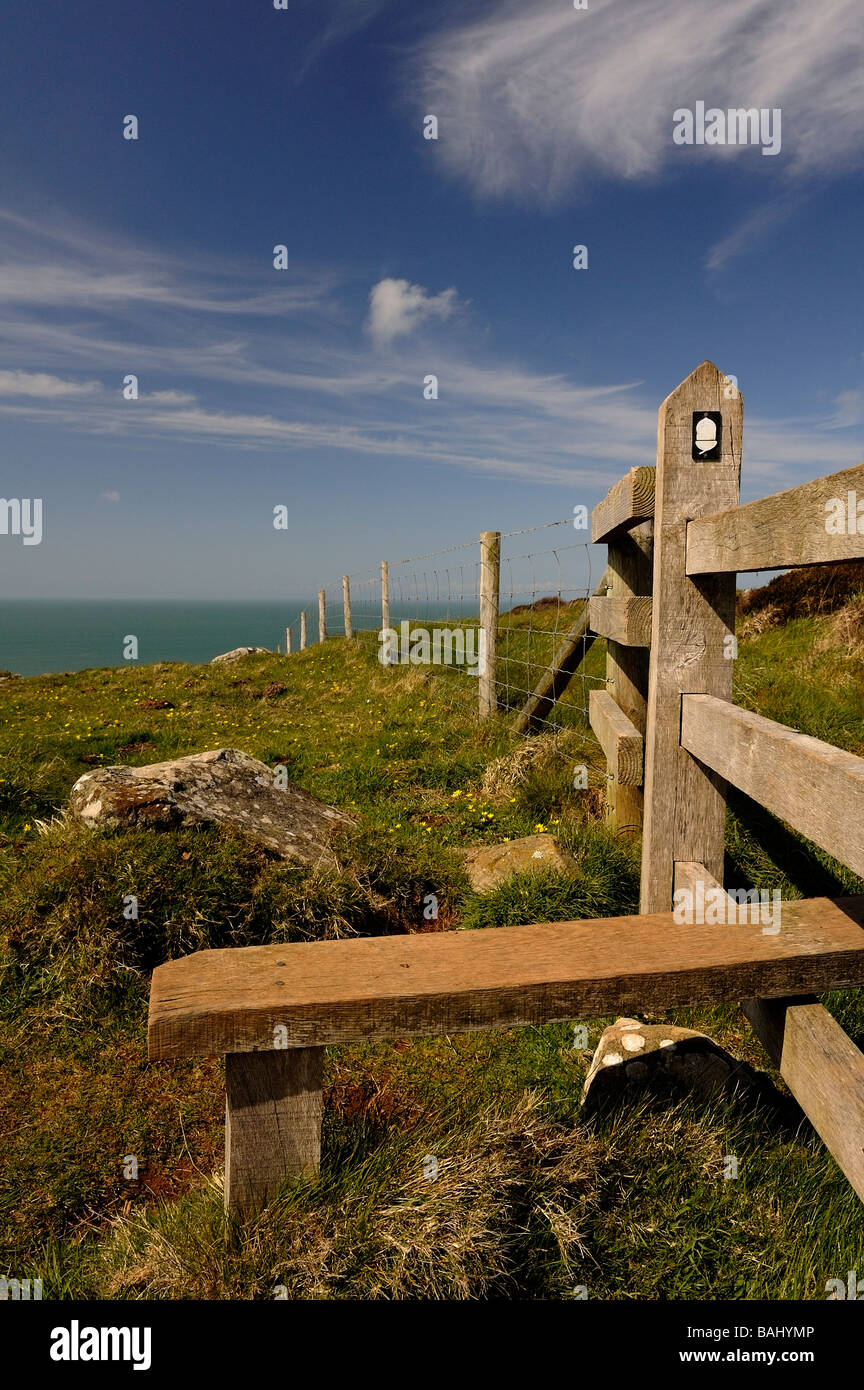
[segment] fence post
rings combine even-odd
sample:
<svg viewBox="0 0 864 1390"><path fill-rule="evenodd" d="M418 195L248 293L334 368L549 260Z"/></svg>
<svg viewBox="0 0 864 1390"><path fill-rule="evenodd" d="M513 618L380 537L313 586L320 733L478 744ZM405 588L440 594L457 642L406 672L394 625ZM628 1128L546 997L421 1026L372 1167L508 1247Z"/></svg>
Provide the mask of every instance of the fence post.
<svg viewBox="0 0 864 1390"><path fill-rule="evenodd" d="M286 655L291 654L292 648L291 630L289 625L286 629Z"/></svg>
<svg viewBox="0 0 864 1390"><path fill-rule="evenodd" d="M300 650L306 649L307 643L307 615L304 610L300 615Z"/></svg>
<svg viewBox="0 0 864 1390"><path fill-rule="evenodd" d="M381 565L381 576L382 630L390 628L389 574L389 568L387 560L382 560Z"/></svg>
<svg viewBox="0 0 864 1390"><path fill-rule="evenodd" d="M484 645L483 649L484 659L479 678L479 714L481 719L490 717L497 709L496 676L499 609L500 557L500 532L489 531L481 534L480 608L480 624Z"/></svg>
<svg viewBox="0 0 864 1390"><path fill-rule="evenodd" d="M318 639L319 643L324 643L327 634L326 621L326 597L324 589L319 589L318 594L318 628L319 634Z"/></svg>
<svg viewBox="0 0 864 1390"><path fill-rule="evenodd" d="M644 823L640 910L645 913L671 910L677 861L698 861L722 884L726 783L680 747L682 695L698 693L729 699L732 692L732 653L723 639L735 632L735 573L689 578L686 573L687 521L737 506L739 498L742 424L742 397L712 363L705 361L660 405L655 490L653 601L645 756ZM717 450L696 449L695 426L710 411L720 429Z"/></svg>
<svg viewBox="0 0 864 1390"><path fill-rule="evenodd" d="M606 650L606 671L607 689L618 707L645 737L649 670L649 652L647 648L629 647L607 639ZM617 598L651 594L653 522L648 521L609 541L607 567L610 578L609 595ZM643 791L641 787L620 785L615 779L607 782L606 805L606 820L614 829L638 831L643 825Z"/></svg>
<svg viewBox="0 0 864 1390"><path fill-rule="evenodd" d="M342 578L343 590L344 629L346 638L351 638L353 634L350 591L350 582L349 577L346 573Z"/></svg>

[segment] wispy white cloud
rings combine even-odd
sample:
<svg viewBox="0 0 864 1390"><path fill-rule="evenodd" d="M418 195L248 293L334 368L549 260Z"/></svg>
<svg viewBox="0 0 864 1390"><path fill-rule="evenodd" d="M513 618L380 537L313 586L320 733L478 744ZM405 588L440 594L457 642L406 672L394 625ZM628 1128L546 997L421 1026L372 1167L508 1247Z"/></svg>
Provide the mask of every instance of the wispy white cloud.
<svg viewBox="0 0 864 1390"><path fill-rule="evenodd" d="M720 6L709 0L610 0L580 12L560 0L493 0L480 16L434 30L419 46L406 84L424 110L440 117L439 159L481 194L550 201L570 193L590 175L632 180L658 175L673 164L685 171L694 159L760 158L756 151L734 146L681 148L672 144L672 113L701 99L716 107L781 107L783 114L783 151L772 163L801 178L852 164L864 150L864 35L858 0L783 0L733 0Z"/></svg>
<svg viewBox="0 0 864 1390"><path fill-rule="evenodd" d="M377 345L388 345L396 339L412 332L430 319L447 320L455 311L458 301L455 288L450 288L435 295L430 294L425 288L403 279L385 278L372 287L369 297L368 331Z"/></svg>
<svg viewBox="0 0 864 1390"><path fill-rule="evenodd" d="M30 372L15 370L0 370L0 395L4 396L50 398L54 399L87 396L102 390L99 381L77 382L63 379L44 372Z"/></svg>

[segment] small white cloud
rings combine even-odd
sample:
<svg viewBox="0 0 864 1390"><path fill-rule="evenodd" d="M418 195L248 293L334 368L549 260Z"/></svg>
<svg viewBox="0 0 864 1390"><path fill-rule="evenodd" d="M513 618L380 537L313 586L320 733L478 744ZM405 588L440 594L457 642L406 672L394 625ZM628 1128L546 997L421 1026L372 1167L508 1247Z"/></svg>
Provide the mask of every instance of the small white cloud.
<svg viewBox="0 0 864 1390"><path fill-rule="evenodd" d="M48 398L64 398L91 395L101 389L99 382L93 381L81 383L62 379L49 374L1 370L0 375L0 395Z"/></svg>
<svg viewBox="0 0 864 1390"><path fill-rule="evenodd" d="M431 296L425 288L403 279L385 278L378 282L370 292L367 328L374 341L380 346L388 345L397 337L407 335L429 318L449 319L459 303L455 287Z"/></svg>
<svg viewBox="0 0 864 1390"><path fill-rule="evenodd" d="M114 490L100 492L100 498L113 503L118 503L120 500L120 493Z"/></svg>
<svg viewBox="0 0 864 1390"><path fill-rule="evenodd" d="M162 405L185 405L195 402L196 398L194 394L172 390L148 393L142 398L153 404Z"/></svg>

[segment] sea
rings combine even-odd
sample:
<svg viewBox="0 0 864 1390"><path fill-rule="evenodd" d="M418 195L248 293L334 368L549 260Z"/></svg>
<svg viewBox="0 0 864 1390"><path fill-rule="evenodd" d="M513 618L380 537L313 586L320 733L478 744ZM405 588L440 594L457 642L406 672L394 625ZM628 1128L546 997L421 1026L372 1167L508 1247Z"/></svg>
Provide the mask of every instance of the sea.
<svg viewBox="0 0 864 1390"><path fill-rule="evenodd" d="M137 664L171 661L196 664L209 662L215 656L241 646L259 646L285 652L286 627L291 625L292 651L298 651L300 612L307 611L307 640L310 646L318 639L318 598L300 598L284 601L242 601L12 600L0 602L0 670L31 676L131 664L124 655L130 635L138 640ZM377 611L356 611L354 618L355 630L377 635L381 617ZM327 632L334 636L344 632L341 603L328 609ZM391 623L397 624L403 617L419 618L416 606L403 609L396 603L391 606Z"/></svg>

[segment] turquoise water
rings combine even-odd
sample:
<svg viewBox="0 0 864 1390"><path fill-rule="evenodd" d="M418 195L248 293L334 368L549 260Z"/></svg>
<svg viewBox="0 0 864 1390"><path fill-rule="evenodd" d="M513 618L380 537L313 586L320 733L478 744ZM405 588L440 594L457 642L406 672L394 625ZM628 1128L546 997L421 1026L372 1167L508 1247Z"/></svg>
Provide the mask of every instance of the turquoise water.
<svg viewBox="0 0 864 1390"><path fill-rule="evenodd" d="M285 627L291 625L293 651L299 649L299 614L307 611L309 645L317 639L317 597L280 602L134 601L8 601L0 603L0 669L28 676L130 664L123 658L124 638L133 634L138 640L138 664L168 661L203 663L237 646L285 647ZM367 604L355 606L355 630L376 630L381 617ZM328 633L337 634L343 631L341 604L328 607ZM391 621L397 623L404 617L420 618L416 605L409 607L391 606Z"/></svg>
<svg viewBox="0 0 864 1390"><path fill-rule="evenodd" d="M124 639L130 634L138 638L138 665L164 660L200 663L240 645L254 645L284 650L286 625L293 622L292 639L295 649L299 644L299 613L304 607L317 624L317 604L301 600L294 602L251 602L11 601L0 604L0 667L25 676L128 664L123 657Z"/></svg>

